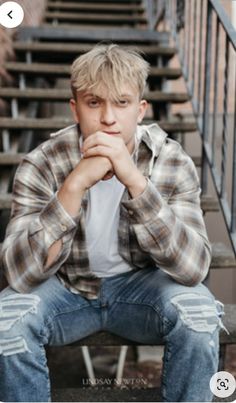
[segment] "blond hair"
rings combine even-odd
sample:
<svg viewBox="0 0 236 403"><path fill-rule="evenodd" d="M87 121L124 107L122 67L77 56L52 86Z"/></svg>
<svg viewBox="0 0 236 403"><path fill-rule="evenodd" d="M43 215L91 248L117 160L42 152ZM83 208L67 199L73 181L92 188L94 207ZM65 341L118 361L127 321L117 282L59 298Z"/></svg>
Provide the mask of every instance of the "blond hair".
<svg viewBox="0 0 236 403"><path fill-rule="evenodd" d="M139 92L140 99L142 98L144 91L149 70L149 65L137 51L125 48L115 44L110 44L108 45L96 45L93 49L77 58L73 63L71 67L71 87L74 98L76 99L76 92L79 91L92 90L97 91L102 87L107 89L109 96L113 99L119 98L121 94L121 86L129 84L133 88Z"/></svg>

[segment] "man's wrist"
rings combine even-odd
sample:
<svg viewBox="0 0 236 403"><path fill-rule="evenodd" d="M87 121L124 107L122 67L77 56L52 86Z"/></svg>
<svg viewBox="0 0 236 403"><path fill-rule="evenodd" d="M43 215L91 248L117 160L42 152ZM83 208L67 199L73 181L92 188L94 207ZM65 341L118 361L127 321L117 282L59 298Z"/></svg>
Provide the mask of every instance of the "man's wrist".
<svg viewBox="0 0 236 403"><path fill-rule="evenodd" d="M146 188L147 184L147 181L145 177L139 172L137 175L133 176L132 181L126 186L132 198L133 198L137 197L143 193Z"/></svg>

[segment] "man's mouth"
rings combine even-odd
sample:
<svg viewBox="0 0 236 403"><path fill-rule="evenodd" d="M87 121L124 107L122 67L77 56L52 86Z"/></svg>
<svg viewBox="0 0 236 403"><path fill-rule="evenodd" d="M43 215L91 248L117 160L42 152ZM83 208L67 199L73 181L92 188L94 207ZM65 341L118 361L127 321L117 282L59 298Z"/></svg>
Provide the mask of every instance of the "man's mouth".
<svg viewBox="0 0 236 403"><path fill-rule="evenodd" d="M104 133L111 135L119 135L120 133L121 132L108 131L104 131Z"/></svg>

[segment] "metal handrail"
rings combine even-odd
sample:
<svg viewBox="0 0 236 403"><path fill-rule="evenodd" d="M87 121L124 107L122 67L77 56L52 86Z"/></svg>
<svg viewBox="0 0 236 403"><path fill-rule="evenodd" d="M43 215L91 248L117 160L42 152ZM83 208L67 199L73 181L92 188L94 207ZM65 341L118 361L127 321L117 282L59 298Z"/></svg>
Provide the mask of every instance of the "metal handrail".
<svg viewBox="0 0 236 403"><path fill-rule="evenodd" d="M208 173L210 172L235 255L236 255L236 67L236 31L219 0L165 0L149 0L149 15L151 9L156 11L148 25L154 30L160 22L160 15L162 15L164 27L168 27L177 50L187 90L191 100L193 113L196 119L198 128L202 141L201 187L204 194L209 192ZM229 126L230 116L233 123ZM220 142L222 147L217 147ZM224 69L220 69L223 64ZM222 124L220 129L220 119Z"/></svg>

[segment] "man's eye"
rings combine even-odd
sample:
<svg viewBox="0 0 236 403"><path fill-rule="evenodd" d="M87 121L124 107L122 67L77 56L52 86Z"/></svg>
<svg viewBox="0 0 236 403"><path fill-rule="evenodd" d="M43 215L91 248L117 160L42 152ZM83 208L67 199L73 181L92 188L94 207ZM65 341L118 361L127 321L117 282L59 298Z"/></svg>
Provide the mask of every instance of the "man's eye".
<svg viewBox="0 0 236 403"><path fill-rule="evenodd" d="M89 106L94 107L98 106L99 104L98 100L89 100L88 103Z"/></svg>
<svg viewBox="0 0 236 403"><path fill-rule="evenodd" d="M125 100L121 99L117 101L117 104L121 106L127 106L128 104L128 100Z"/></svg>

